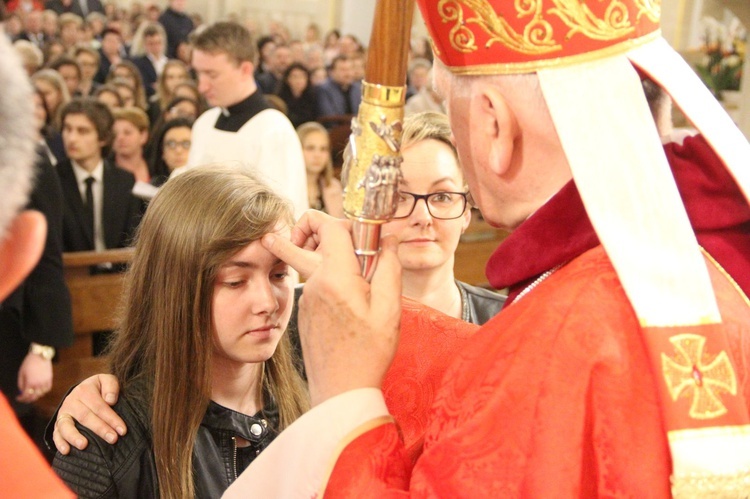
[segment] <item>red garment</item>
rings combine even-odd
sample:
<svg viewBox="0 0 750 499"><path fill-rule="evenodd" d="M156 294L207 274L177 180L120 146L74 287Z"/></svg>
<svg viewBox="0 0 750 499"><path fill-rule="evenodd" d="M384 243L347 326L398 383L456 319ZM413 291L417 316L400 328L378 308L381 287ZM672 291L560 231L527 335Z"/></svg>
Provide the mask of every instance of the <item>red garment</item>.
<svg viewBox="0 0 750 499"><path fill-rule="evenodd" d="M686 137L684 144L670 143L664 147L686 210L699 242L738 283L746 295L750 295L750 207L735 182L702 136ZM510 234L490 258L487 267L487 279L497 289L511 288L506 306L510 304L517 294L542 273L599 245L599 241L586 213L575 184L571 181L547 203L543 206L516 231Z"/></svg>
<svg viewBox="0 0 750 499"><path fill-rule="evenodd" d="M9 0L6 4L6 10L9 12L14 12L20 8L22 3L21 0ZM37 0L32 1L32 10L36 11L40 11L40 12L44 10L44 2Z"/></svg>
<svg viewBox="0 0 750 499"><path fill-rule="evenodd" d="M352 441L339 457L326 489L326 497L378 497L409 492L412 496L551 497L670 497L670 457L656 388L639 323L601 246L570 262L479 330L465 346L447 372L429 412L422 455L411 468L395 424L382 425ZM729 330L736 366L750 365L750 344L743 347L741 338L750 334L750 311L737 289L712 267L720 308ZM739 385L750 391L747 372L739 371ZM403 335L419 333L413 330L402 330ZM398 379L399 372L392 372L391 379Z"/></svg>
<svg viewBox="0 0 750 499"><path fill-rule="evenodd" d="M487 265L490 282L497 287L510 286L513 297L540 274L560 264L566 264L483 327L462 345L456 342L456 358L437 386L433 405L423 414L417 406L417 419L425 423L424 447L408 449L404 442L418 440L420 422L409 426L402 439L395 423L384 424L356 438L339 455L325 491L326 497L442 496L519 497L670 497L670 456L655 377L640 326L615 273L590 224L572 181L505 240ZM721 169L701 137L667 147L682 197L690 199L686 207L703 246L715 252L719 263L740 272L750 266L745 252L739 259L730 250L750 243L746 228L750 211L733 182L716 175ZM708 266L729 341L729 353L746 399L750 401L750 346L740 338L750 336L750 308L741 292L714 265ZM416 352L397 352L401 360L390 369L382 389L391 412L413 399L420 388L394 393L401 379L414 377L412 364L426 361L439 341ZM410 345L414 336L427 337L424 328L405 323L401 341ZM710 164L705 170L697 169L690 159ZM394 414L396 421L403 421L404 414ZM432 372L432 380L440 379L439 372Z"/></svg>
<svg viewBox="0 0 750 499"><path fill-rule="evenodd" d="M75 496L63 483L52 470L38 450L27 436L17 420L13 411L4 396L0 393L0 496L12 498L74 498Z"/></svg>

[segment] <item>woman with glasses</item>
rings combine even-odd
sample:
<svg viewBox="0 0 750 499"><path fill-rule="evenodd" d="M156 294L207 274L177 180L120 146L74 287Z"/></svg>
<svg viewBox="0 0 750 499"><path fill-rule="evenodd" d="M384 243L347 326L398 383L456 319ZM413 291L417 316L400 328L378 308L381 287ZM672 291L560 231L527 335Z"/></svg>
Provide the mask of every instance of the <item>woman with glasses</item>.
<svg viewBox="0 0 750 499"><path fill-rule="evenodd" d="M384 225L383 232L396 235L399 242L398 255L403 268L402 277L403 295L427 305L453 317L481 325L500 311L505 300L503 295L455 280L454 272L454 256L461 235L469 225L471 218L468 189L458 162L456 151L450 140L451 133L447 116L428 111L407 117L404 122L401 151L403 156L401 168L403 176L399 188L398 207L393 221Z"/></svg>
<svg viewBox="0 0 750 499"><path fill-rule="evenodd" d="M174 170L186 165L191 144L192 130L192 120L185 118L179 117L167 121L156 130L151 155L151 163L153 174L151 183L157 187L162 185L169 177Z"/></svg>

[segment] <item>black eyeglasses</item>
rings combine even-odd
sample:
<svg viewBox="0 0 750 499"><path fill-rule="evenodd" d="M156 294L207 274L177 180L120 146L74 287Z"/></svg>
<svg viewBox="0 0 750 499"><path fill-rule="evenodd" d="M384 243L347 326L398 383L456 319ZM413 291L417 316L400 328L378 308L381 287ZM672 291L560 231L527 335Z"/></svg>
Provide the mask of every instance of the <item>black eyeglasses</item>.
<svg viewBox="0 0 750 499"><path fill-rule="evenodd" d="M398 191L398 205L393 219L401 219L409 217L412 213L417 203L420 199L424 199L429 213L433 218L443 220L455 219L461 217L465 211L469 194L464 192L437 192L429 194L418 194L402 191Z"/></svg>
<svg viewBox="0 0 750 499"><path fill-rule="evenodd" d="M164 142L164 147L171 150L174 150L180 147L184 149L189 150L191 146L191 141L189 140L180 141L172 140L168 140Z"/></svg>

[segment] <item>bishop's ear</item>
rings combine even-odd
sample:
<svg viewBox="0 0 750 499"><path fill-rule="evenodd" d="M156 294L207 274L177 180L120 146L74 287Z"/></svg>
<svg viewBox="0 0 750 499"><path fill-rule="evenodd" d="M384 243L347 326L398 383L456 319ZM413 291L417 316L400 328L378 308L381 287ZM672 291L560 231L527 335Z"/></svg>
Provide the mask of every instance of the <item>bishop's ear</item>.
<svg viewBox="0 0 750 499"><path fill-rule="evenodd" d="M24 211L13 220L8 228L4 237L0 241L0 300L5 299L21 283L34 267L40 258L45 242L47 227L45 218L41 213L34 211Z"/></svg>
<svg viewBox="0 0 750 499"><path fill-rule="evenodd" d="M506 173L510 165L513 152L514 144L520 133L517 117L505 98L497 88L491 84L481 85L480 91L475 93L474 98L479 100L477 104L483 127L482 132L488 142L487 156L490 169L497 175L501 176Z"/></svg>

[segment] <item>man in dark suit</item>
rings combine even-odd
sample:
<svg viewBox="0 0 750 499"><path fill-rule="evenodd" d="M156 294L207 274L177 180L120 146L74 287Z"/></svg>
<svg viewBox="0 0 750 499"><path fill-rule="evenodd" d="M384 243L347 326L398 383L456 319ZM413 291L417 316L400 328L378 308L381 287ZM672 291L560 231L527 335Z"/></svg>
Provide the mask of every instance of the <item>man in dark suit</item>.
<svg viewBox="0 0 750 499"><path fill-rule="evenodd" d="M112 65L116 64L126 57L126 53L124 47L121 33L117 29L107 28L102 33L101 46L99 50L100 56L100 62L99 69L94 78L95 82L102 84L104 83Z"/></svg>
<svg viewBox="0 0 750 499"><path fill-rule="evenodd" d="M45 9L51 10L59 14L70 12L84 18L91 12L99 12L104 14L104 8L101 0L47 0L45 3Z"/></svg>
<svg viewBox="0 0 750 499"><path fill-rule="evenodd" d="M28 40L36 46L41 49L48 39L45 35L42 29L42 13L38 11L32 11L27 13L24 19L24 29L17 39L22 40Z"/></svg>
<svg viewBox="0 0 750 499"><path fill-rule="evenodd" d="M189 35L192 31L194 27L193 21L185 12L185 8L186 0L170 0L168 8L161 14L158 20L165 29L167 40L167 54L169 58L177 58L177 48L181 42L187 41Z"/></svg>
<svg viewBox="0 0 750 499"><path fill-rule="evenodd" d="M352 62L347 56L339 55L333 59L329 73L329 77L324 83L317 87L318 117L352 114L357 114L361 97L361 81L353 81L353 73Z"/></svg>
<svg viewBox="0 0 750 499"><path fill-rule="evenodd" d="M62 135L68 159L58 164L57 169L63 191L64 202L63 231L64 251L102 250L129 246L142 212L142 202L131 193L135 182L133 175L116 167L111 161L103 159L103 152L112 142L113 117L106 106L92 99L74 99L63 108L61 113Z"/></svg>
<svg viewBox="0 0 750 499"><path fill-rule="evenodd" d="M35 182L27 208L35 210L43 214L47 224L47 234L41 258L30 274L12 294L0 304L0 342L4 346L0 351L0 389L9 401L27 432L43 450L43 437L46 420L31 404L51 389L53 381L52 360L56 349L71 345L74 338L70 297L64 280L62 258L62 212L63 200L59 179L46 153L38 149Z"/></svg>
<svg viewBox="0 0 750 499"><path fill-rule="evenodd" d="M276 45L270 57L270 62L268 70L256 76L256 82L264 94L274 94L279 83L283 77L284 73L293 62L290 48L286 45Z"/></svg>
<svg viewBox="0 0 750 499"><path fill-rule="evenodd" d="M145 53L141 56L133 58L132 61L140 71L147 94L149 98L155 93L155 88L157 80L168 60L165 54L165 40L166 36L163 28L157 22L152 22L144 29L143 36L143 45Z"/></svg>

